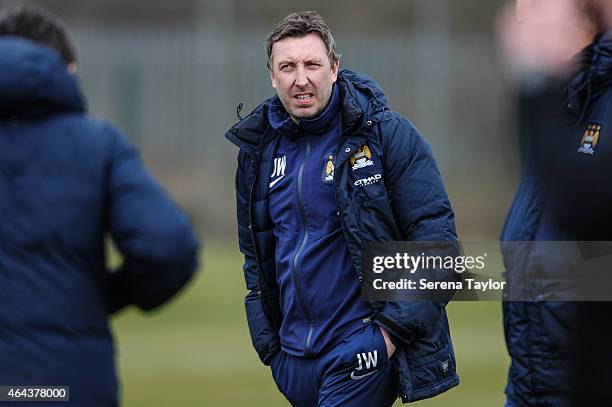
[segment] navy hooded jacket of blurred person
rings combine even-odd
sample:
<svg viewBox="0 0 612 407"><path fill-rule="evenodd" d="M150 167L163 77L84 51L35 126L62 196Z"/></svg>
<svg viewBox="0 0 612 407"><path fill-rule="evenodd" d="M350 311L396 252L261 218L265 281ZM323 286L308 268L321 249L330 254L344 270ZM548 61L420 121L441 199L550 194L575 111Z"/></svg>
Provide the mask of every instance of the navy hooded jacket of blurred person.
<svg viewBox="0 0 612 407"><path fill-rule="evenodd" d="M546 52L534 51L521 76L520 99L521 125L525 144L522 180L508 216L502 235L503 241L564 241L577 242L578 247L590 247L588 241L612 241L612 190L610 186L612 151L612 34L601 19L605 15L596 2L576 0L579 14L585 23L578 29L586 41L573 52L578 54L553 66L542 60L536 65L531 57L541 58ZM598 302L538 301L538 302L504 302L504 326L511 363L506 390L508 407L610 405L609 387L612 377L609 368L612 358L609 348L611 337L609 319L612 309L609 303ZM513 250L505 250L504 257L509 279L532 285L538 284L533 273L542 273L550 256L558 258L568 254L559 252L535 254L533 250L519 251L515 245ZM549 35L551 40L564 41L551 33L555 26L542 35ZM570 19L564 19L556 24L562 29ZM538 41L533 35L524 41Z"/></svg>
<svg viewBox="0 0 612 407"><path fill-rule="evenodd" d="M415 241L456 242L454 215L430 148L409 121L389 109L385 95L377 83L365 75L338 69L339 60L329 28L317 13L305 12L288 15L267 38L267 55L272 83L277 92L227 132L226 137L240 147L236 180L239 244L245 256L244 270L248 291L245 302L252 343L263 363L270 366L279 389L294 406L388 406L400 395L407 402L432 397L459 384L444 302L365 302L360 297L361 268L363 241Z"/></svg>
<svg viewBox="0 0 612 407"><path fill-rule="evenodd" d="M167 301L188 281L196 269L199 244L188 219L144 169L136 151L117 130L105 123L89 117L75 76L76 56L62 23L55 17L40 9L21 7L4 11L0 18L0 386L49 385L70 386L70 406L118 406L118 388L115 370L113 341L108 324L108 317L129 304L149 311ZM105 238L109 233L124 259L121 267L111 273L106 267Z"/></svg>

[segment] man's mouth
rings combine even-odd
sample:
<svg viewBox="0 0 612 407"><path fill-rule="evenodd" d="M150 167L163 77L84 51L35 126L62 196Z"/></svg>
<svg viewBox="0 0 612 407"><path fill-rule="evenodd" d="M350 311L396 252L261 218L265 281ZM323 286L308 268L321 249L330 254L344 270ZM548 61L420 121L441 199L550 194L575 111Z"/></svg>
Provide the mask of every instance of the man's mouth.
<svg viewBox="0 0 612 407"><path fill-rule="evenodd" d="M302 94L297 94L293 97L296 98L298 101L303 102L307 102L311 100L314 95L311 93L300 93Z"/></svg>

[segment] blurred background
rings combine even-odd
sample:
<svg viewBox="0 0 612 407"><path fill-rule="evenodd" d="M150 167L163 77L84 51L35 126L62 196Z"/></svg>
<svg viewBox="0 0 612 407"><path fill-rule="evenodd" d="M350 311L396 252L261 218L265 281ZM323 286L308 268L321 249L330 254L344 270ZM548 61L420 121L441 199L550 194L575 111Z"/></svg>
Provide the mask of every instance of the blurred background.
<svg viewBox="0 0 612 407"><path fill-rule="evenodd" d="M342 55L341 67L371 75L386 92L391 108L407 116L432 146L454 207L461 240L497 240L519 177L518 151L513 141L510 87L505 79L494 39L494 19L503 0L380 0L373 2L350 0L323 1L267 0L41 0L33 2L50 10L66 21L77 47L81 83L92 115L113 121L140 149L144 162L193 219L204 242L203 271L181 296L163 309L147 315L128 310L114 320L123 401L125 406L287 406L274 384L269 369L261 365L251 346L242 303L245 291L236 239L234 177L237 149L224 138L224 132L237 121L236 106L243 102L243 117L273 93L265 63L265 35L288 13L310 9L319 10L331 27ZM507 365L499 303L451 303L449 311L462 385L439 398L414 404L418 406L501 406ZM24 3L17 0L0 0L1 7Z"/></svg>

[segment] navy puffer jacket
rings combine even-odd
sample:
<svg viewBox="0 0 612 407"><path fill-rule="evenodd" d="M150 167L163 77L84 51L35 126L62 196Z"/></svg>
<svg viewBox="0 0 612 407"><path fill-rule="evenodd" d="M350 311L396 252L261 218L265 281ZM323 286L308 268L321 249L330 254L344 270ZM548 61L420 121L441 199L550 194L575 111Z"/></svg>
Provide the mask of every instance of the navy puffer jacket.
<svg viewBox="0 0 612 407"><path fill-rule="evenodd" d="M609 131L612 126L612 31L600 35L574 59L580 68L567 84L539 77L538 86L522 89L525 139L525 158L521 183L507 218L502 235L504 258L508 280L533 286L542 282L536 278L546 262L563 261L565 253L537 250L537 247L555 247L545 242L611 241L612 224L609 212L612 195L608 186L612 153ZM511 359L506 394L514 407L562 407L571 406L576 384L585 373L574 370L575 359L597 353L597 365L590 370L600 372L585 375L600 381L589 383L595 392L605 391L609 357L600 349L585 349L584 340L577 344L578 328L586 321L592 321L594 331L601 321L593 321L588 314L579 315L579 305L568 301L534 301L530 302L507 302L503 303L505 336ZM588 137L593 126L599 129L597 140ZM601 310L607 309L605 304L590 303ZM565 287L561 284L556 286L558 292Z"/></svg>
<svg viewBox="0 0 612 407"><path fill-rule="evenodd" d="M71 406L117 406L118 396L114 359L115 353L107 318L114 312L131 304L147 311L165 302L189 280L196 268L198 243L188 219L144 169L134 148L112 127L88 116L75 78L55 52L23 39L0 37L0 385L13 386L70 386ZM123 265L112 273L107 269L105 251L107 235L111 237L123 256Z"/></svg>

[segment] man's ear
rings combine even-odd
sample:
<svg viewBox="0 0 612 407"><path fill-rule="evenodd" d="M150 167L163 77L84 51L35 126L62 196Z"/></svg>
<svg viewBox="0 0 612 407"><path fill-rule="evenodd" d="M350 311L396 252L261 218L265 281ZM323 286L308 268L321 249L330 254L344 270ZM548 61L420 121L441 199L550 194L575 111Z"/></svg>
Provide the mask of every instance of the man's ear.
<svg viewBox="0 0 612 407"><path fill-rule="evenodd" d="M333 82L336 82L338 74L340 63L339 59L336 63L332 64L332 70Z"/></svg>
<svg viewBox="0 0 612 407"><path fill-rule="evenodd" d="M272 86L275 90L277 87L276 78L275 80L274 74L272 68L269 68L270 77L272 85Z"/></svg>
<svg viewBox="0 0 612 407"><path fill-rule="evenodd" d="M68 64L67 69L69 73L73 75L76 74L78 67L77 63L76 62L72 62Z"/></svg>

